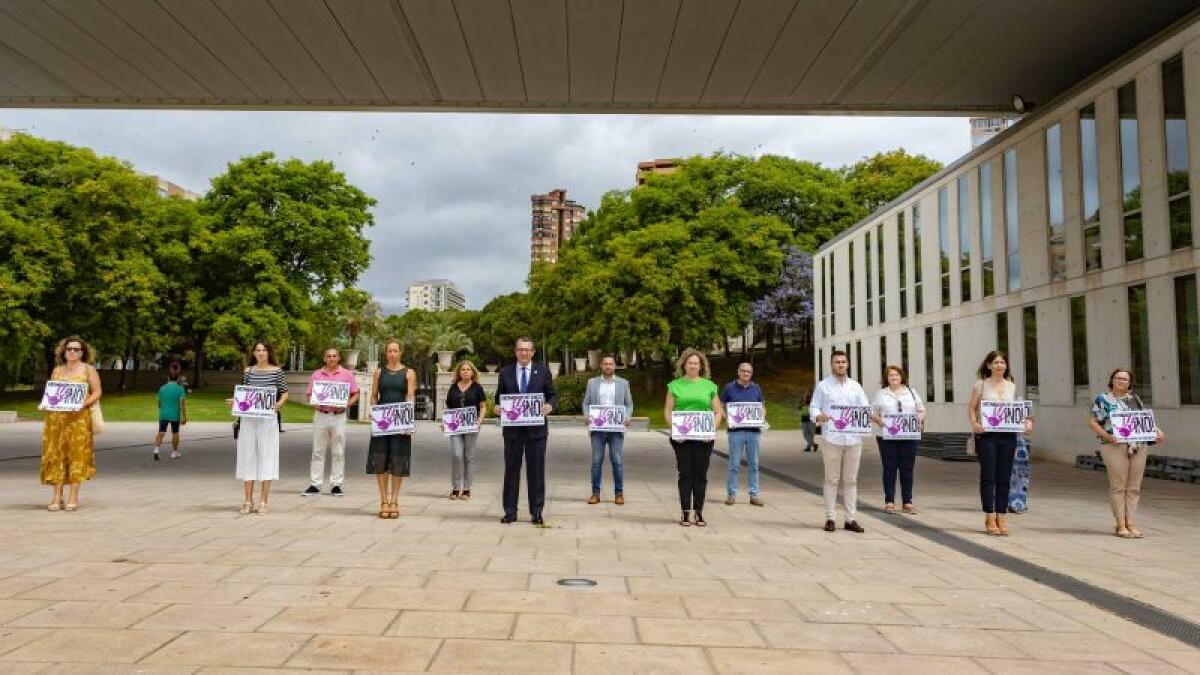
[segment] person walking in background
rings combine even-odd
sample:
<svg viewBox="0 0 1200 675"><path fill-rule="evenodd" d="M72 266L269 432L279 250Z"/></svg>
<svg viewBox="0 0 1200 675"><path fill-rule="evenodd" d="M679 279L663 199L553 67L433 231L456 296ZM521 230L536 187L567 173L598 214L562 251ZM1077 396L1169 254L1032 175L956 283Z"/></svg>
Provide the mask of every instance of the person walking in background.
<svg viewBox="0 0 1200 675"><path fill-rule="evenodd" d="M411 436L406 433L371 437L367 454L366 473L375 475L379 489L381 506L377 516L382 519L395 519L399 517L398 496L404 478L411 474ZM398 340L391 338L384 344L385 365L374 372L370 405L407 402L415 402L416 373L402 364L403 347Z"/></svg>
<svg viewBox="0 0 1200 675"><path fill-rule="evenodd" d="M808 389L802 389L800 395L800 411L801 431L806 442L806 446L803 452L816 452L815 442L816 427L811 418L810 404L812 396L812 391Z"/></svg>
<svg viewBox="0 0 1200 675"><path fill-rule="evenodd" d="M505 471L504 471L502 524L509 524L516 521L520 487L520 474L523 461L526 466L526 480L531 521L534 526L544 527L543 511L545 499L545 459L549 425L544 422L534 426L512 426L503 428ZM559 398L549 372L545 367L532 362L535 346L531 338L521 337L515 343L516 364L505 366L499 373L496 400L498 407L503 394L543 394L544 400L542 411L544 416L550 415Z"/></svg>
<svg viewBox="0 0 1200 675"><path fill-rule="evenodd" d="M256 513L267 514L271 482L279 478L279 431L274 418L242 417L237 438L237 452L236 475L244 484L244 501L239 511L244 515L252 512L253 508L254 481L261 481L260 501ZM274 388L276 392L275 411L279 413L288 397L288 389L284 372L279 366L272 347L264 341L259 341L254 344L251 356L251 365L244 370L242 384L248 386ZM227 399L226 403L232 403L232 399Z"/></svg>
<svg viewBox="0 0 1200 675"><path fill-rule="evenodd" d="M693 348L686 348L675 364L676 379L669 383L664 405L664 419L671 425L672 412L697 412L712 411L714 418L713 430L719 428L723 415L723 409L716 384L710 378L710 369L708 361L704 354ZM679 525L687 527L693 523L703 528L707 524L703 516L707 485L707 474L715 441L691 440L676 440L672 438L670 442L677 459L678 485L682 515Z"/></svg>
<svg viewBox="0 0 1200 675"><path fill-rule="evenodd" d="M600 500L603 466L606 446L609 454L614 486L614 504L624 505L623 488L624 484L623 463L623 453L624 433L620 431L589 431L592 454L591 463L591 494L587 504L598 504ZM582 403L582 410L585 416L589 415L591 406L622 406L625 410L625 425L628 426L633 414L634 405L627 379L615 375L616 365L615 357L608 355L601 358L601 375L589 379Z"/></svg>
<svg viewBox="0 0 1200 675"><path fill-rule="evenodd" d="M885 496L885 513L895 513L895 483L898 472L901 486L902 507L905 513L916 514L913 497L914 468L920 441L911 439L886 439L879 435L877 442L883 466L883 484ZM913 389L908 385L906 374L901 366L889 365L885 368L883 385L876 395L874 404L875 424L883 426L882 413L903 413L916 414L919 424L923 426L926 413L924 403Z"/></svg>
<svg viewBox="0 0 1200 675"><path fill-rule="evenodd" d="M447 410L459 408L478 408L478 419L481 424L486 417L487 407L485 391L478 381L478 372L474 364L468 360L462 360L454 370L457 379L449 388L444 404ZM470 433L460 434L450 436L452 489L450 499L470 499L474 468L474 457L479 431Z"/></svg>
<svg viewBox="0 0 1200 675"><path fill-rule="evenodd" d="M845 514L844 529L858 533L864 532L864 528L856 522L857 502L857 479L862 453L862 444L860 436L831 430L825 425L832 419L829 413L833 405L868 406L869 402L860 384L848 376L849 362L845 351L836 350L831 353L831 374L817 384L810 403L810 413L817 424L822 425L822 452L824 472L823 492L826 514L824 531L831 532L837 530L835 521L837 494L840 486Z"/></svg>
<svg viewBox="0 0 1200 675"><path fill-rule="evenodd" d="M975 435L975 446L980 468L980 492L982 509L985 513L985 528L988 534L1006 536L1008 532L1006 517L1010 487L1011 475L1019 432L985 432L980 415L980 404L982 400L1015 401L1015 385L1009 372L1005 355L996 349L987 354L978 371L978 379L973 388L967 410L968 417ZM1025 434L1032 432L1032 420L1027 417L1025 424Z"/></svg>
<svg viewBox="0 0 1200 675"><path fill-rule="evenodd" d="M310 466L310 483L303 496L318 496L325 477L326 454L329 454L329 474L330 496L343 496L345 449L346 410L357 401L359 394L354 372L340 366L340 351L332 346L326 348L323 354L324 366L311 373L306 392L307 400L312 403L314 384L318 382L334 382L348 385L350 394L346 407L317 404L313 414L313 436Z"/></svg>
<svg viewBox="0 0 1200 675"><path fill-rule="evenodd" d="M92 356L90 346L76 335L60 340L54 351L56 365L50 376L51 380L87 383L87 394L79 411L70 412L48 411L43 429L40 479L43 484L54 486L52 501L47 508L51 511L76 511L81 482L92 478L96 471L94 453L92 406L99 402L102 392L99 374L90 363ZM70 496L64 507L63 500L64 484L70 484Z"/></svg>
<svg viewBox="0 0 1200 675"><path fill-rule="evenodd" d="M181 368L178 362L172 362L168 367L168 381L160 387L157 394L158 412L158 430L155 437L153 455L154 461L160 461L160 449L166 430L170 426L172 451L170 457L177 460L180 456L180 427L187 424L186 390L179 382Z"/></svg>
<svg viewBox="0 0 1200 675"><path fill-rule="evenodd" d="M745 455L748 464L747 487L750 505L765 506L764 502L759 499L759 462L761 429L756 427L726 429L729 451L726 488L728 493L724 505L733 505L736 501L741 459ZM753 366L749 363L739 363L736 379L726 384L721 391L720 398L723 407L727 407L730 402L754 402L765 404L764 397L761 387L753 381ZM732 421L727 415L725 424L730 425Z"/></svg>
<svg viewBox="0 0 1200 675"><path fill-rule="evenodd" d="M1007 508L1009 514L1024 514L1028 509L1028 496L1031 479L1031 456L1030 451L1031 445L1028 438L1023 435L1018 435L1012 471L1010 478L1010 489Z"/></svg>
<svg viewBox="0 0 1200 675"><path fill-rule="evenodd" d="M1100 453L1104 461L1109 481L1109 493L1112 511L1115 521L1115 536L1126 538L1141 538L1144 534L1136 527L1141 488L1149 447L1145 444L1124 442L1115 436L1111 418L1112 412L1145 409L1143 402L1133 391L1134 381L1132 370L1117 367L1110 375L1108 389L1094 399L1088 424L1100 441ZM1165 443L1165 435L1158 429L1156 443Z"/></svg>

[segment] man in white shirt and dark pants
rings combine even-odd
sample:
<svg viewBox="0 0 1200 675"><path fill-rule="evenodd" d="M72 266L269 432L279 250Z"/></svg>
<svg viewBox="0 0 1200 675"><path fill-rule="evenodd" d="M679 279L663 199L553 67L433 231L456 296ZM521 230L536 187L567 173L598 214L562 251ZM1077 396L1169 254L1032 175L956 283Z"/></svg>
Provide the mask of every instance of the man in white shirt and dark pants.
<svg viewBox="0 0 1200 675"><path fill-rule="evenodd" d="M858 533L865 531L856 521L857 479L862 451L862 441L860 435L838 432L829 424L831 417L828 412L831 405L845 405L866 406L870 404L860 384L848 376L849 361L846 352L836 349L831 356L832 374L817 384L810 405L810 414L814 422L822 426L822 438L821 449L825 473L823 489L826 512L825 531L832 532L836 530L834 518L835 514L838 487L841 486L845 513L845 529Z"/></svg>

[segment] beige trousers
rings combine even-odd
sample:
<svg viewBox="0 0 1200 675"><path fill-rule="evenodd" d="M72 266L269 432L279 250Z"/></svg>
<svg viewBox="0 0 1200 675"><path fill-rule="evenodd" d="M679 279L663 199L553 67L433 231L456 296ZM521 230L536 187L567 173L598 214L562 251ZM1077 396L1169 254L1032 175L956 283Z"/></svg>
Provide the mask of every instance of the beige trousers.
<svg viewBox="0 0 1200 675"><path fill-rule="evenodd" d="M1100 451L1106 466L1110 488L1109 492L1113 514L1116 521L1121 524L1132 524L1136 522L1136 514L1140 496L1140 490L1147 459L1148 449L1142 446L1133 456L1128 453L1127 446L1123 444L1102 444Z"/></svg>
<svg viewBox="0 0 1200 675"><path fill-rule="evenodd" d="M838 488L841 487L846 522L854 521L856 517L857 495L857 478L862 452L862 443L844 446L826 442L820 445L824 468L823 494L827 519L834 520Z"/></svg>

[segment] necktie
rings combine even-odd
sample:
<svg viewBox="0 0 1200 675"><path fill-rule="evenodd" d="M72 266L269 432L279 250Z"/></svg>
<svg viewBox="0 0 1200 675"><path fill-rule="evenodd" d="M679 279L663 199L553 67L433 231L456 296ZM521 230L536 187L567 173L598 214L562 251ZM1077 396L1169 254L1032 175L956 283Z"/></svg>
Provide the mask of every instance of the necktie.
<svg viewBox="0 0 1200 675"><path fill-rule="evenodd" d="M527 393L528 381L527 371L527 367L521 367L521 374L519 386L519 390L521 394Z"/></svg>

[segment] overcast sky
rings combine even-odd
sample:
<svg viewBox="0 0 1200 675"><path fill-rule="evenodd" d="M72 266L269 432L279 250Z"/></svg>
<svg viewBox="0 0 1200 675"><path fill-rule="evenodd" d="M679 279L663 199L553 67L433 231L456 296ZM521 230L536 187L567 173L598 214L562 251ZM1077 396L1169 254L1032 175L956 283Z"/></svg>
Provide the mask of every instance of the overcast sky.
<svg viewBox="0 0 1200 675"><path fill-rule="evenodd" d="M402 311L407 284L421 278L451 278L465 291L469 307L479 308L496 295L523 289L529 262L530 195L561 187L587 208L595 208L604 192L631 187L637 161L727 151L753 155L773 153L840 167L879 151L900 147L949 163L970 149L968 122L963 118L557 115L524 115L376 113L0 110L0 127L22 129L38 136L90 147L131 162L142 173L157 174L194 191L205 192L211 178L240 156L269 150L281 157L333 160L350 181L376 198L375 226L369 229L373 262L359 283L391 310Z"/></svg>

